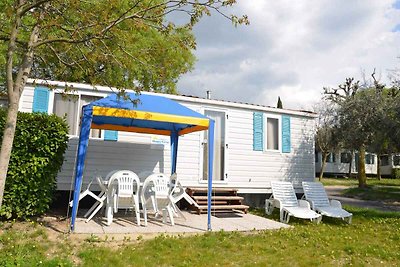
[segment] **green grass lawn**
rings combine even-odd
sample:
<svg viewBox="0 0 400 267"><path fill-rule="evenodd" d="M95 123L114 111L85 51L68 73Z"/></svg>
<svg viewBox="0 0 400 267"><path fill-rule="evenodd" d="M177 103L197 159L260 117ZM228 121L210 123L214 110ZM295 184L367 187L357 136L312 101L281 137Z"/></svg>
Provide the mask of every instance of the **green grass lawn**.
<svg viewBox="0 0 400 267"><path fill-rule="evenodd" d="M355 178L323 178L321 182L326 186L327 185L335 185L354 186L358 186L358 180ZM380 181L376 178L367 178L367 185L389 186L400 186L400 179L392 179L382 178ZM318 177L316 180L318 181Z"/></svg>
<svg viewBox="0 0 400 267"><path fill-rule="evenodd" d="M366 188L358 188L358 183L357 179L331 178L324 178L322 182L325 186L328 185L340 185L349 186L349 188L343 191L343 196L354 197L366 200L380 200L388 202L400 202L400 179L383 179L379 180L375 178L368 178Z"/></svg>
<svg viewBox="0 0 400 267"><path fill-rule="evenodd" d="M55 237L50 238L45 228L39 224L19 223L4 223L0 228L0 266L115 266L255 266L400 266L400 213L381 212L373 210L345 207L354 214L353 224L348 225L339 220L323 218L323 223L316 225L306 221L293 219L290 224L295 227L288 229L277 230L249 233L212 232L204 235L186 236L161 236L147 240L140 238L136 240L114 241L104 236L92 236L77 243L76 236L59 234ZM271 218L277 219L279 213L275 212Z"/></svg>

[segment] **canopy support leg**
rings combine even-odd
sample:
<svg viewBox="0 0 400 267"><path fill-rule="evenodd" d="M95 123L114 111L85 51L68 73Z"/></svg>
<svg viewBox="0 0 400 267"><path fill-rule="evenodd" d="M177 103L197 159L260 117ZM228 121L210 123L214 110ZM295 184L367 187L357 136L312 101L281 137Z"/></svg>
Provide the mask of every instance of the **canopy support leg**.
<svg viewBox="0 0 400 267"><path fill-rule="evenodd" d="M212 188L213 162L214 142L214 120L210 119L210 122L208 132L208 185L207 212L207 227L208 231L212 231L211 224L211 204Z"/></svg>
<svg viewBox="0 0 400 267"><path fill-rule="evenodd" d="M171 153L171 174L172 174L176 173L177 161L178 145L178 141L179 137L177 132L172 132L170 137Z"/></svg>
<svg viewBox="0 0 400 267"><path fill-rule="evenodd" d="M92 109L83 107L82 111L81 129L79 139L77 155L75 180L74 183L74 189L71 220L70 226L70 230L74 232L75 226L75 222L77 214L79 201L79 197L81 189L84 165L86 154L89 137L90 130L93 113Z"/></svg>

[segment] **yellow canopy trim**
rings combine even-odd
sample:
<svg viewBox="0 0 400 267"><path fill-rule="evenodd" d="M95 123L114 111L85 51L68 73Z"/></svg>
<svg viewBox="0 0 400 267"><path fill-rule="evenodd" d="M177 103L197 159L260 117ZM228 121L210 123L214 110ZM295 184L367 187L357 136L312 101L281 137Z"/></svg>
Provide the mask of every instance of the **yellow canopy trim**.
<svg viewBox="0 0 400 267"><path fill-rule="evenodd" d="M168 122L196 125L205 127L207 130L209 126L209 120L207 119L193 117L172 115L152 112L148 112L122 109L101 107L93 106L93 116L101 116L116 117L137 119L142 120L146 120Z"/></svg>

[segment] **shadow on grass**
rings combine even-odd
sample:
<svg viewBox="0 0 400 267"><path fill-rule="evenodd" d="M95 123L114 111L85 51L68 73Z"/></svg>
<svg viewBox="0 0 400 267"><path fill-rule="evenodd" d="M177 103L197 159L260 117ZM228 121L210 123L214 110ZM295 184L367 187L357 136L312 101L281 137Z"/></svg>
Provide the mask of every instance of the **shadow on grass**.
<svg viewBox="0 0 400 267"><path fill-rule="evenodd" d="M366 219L382 219L391 218L400 219L400 212L393 212L381 211L376 209L366 208L358 208L350 206L346 206L345 208L350 212L353 214L353 218L356 217L362 217Z"/></svg>
<svg viewBox="0 0 400 267"><path fill-rule="evenodd" d="M353 214L353 220L356 219L372 220L373 219L400 219L400 212L389 212L368 208L360 208L352 206L346 206L343 208ZM276 221L280 221L280 217L279 210L275 208L271 215L266 215L264 209L257 208L257 209L253 208L249 210L250 213ZM346 222L340 219L331 217L323 216L322 223L332 225L341 226L348 225ZM308 220L295 218L291 216L289 224L294 226L298 225L315 224Z"/></svg>
<svg viewBox="0 0 400 267"><path fill-rule="evenodd" d="M396 187L400 186L400 179L397 180L393 179L387 179L383 180L374 180L376 181L372 183L375 185L382 186L395 186L393 187L398 186ZM369 180L368 180L367 183L371 181Z"/></svg>
<svg viewBox="0 0 400 267"><path fill-rule="evenodd" d="M394 202L395 201L400 201L400 191L399 187L384 186L380 186L372 185L374 186L369 186L365 188L353 187L344 190L343 195L347 197L355 197L366 200L381 200Z"/></svg>
<svg viewBox="0 0 400 267"><path fill-rule="evenodd" d="M267 218L268 219L274 220L279 222L280 220L280 216L279 209L274 209L273 213L270 215L265 214L265 210L264 209L256 208L258 209L252 208L249 212L255 215L256 215ZM317 225L314 223L307 219L302 219L294 217L291 217L289 222L288 224L293 226L308 225ZM323 218L321 222L327 224L340 226L341 225L347 225L347 223L340 219L323 216Z"/></svg>

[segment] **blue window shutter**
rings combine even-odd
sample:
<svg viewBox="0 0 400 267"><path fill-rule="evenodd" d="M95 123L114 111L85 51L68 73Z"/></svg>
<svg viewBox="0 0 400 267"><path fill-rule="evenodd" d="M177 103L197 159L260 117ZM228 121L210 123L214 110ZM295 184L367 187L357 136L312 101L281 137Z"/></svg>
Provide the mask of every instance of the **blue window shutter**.
<svg viewBox="0 0 400 267"><path fill-rule="evenodd" d="M33 103L32 110L33 112L37 112L48 113L49 97L50 92L48 88L44 87L36 87L34 91Z"/></svg>
<svg viewBox="0 0 400 267"><path fill-rule="evenodd" d="M285 153L290 153L291 151L291 129L290 117L288 116L282 116L282 152Z"/></svg>
<svg viewBox="0 0 400 267"><path fill-rule="evenodd" d="M104 130L104 140L109 141L117 141L118 139L118 131L108 130Z"/></svg>
<svg viewBox="0 0 400 267"><path fill-rule="evenodd" d="M258 112L254 112L253 115L253 150L256 151L263 151L264 146L263 145L263 139L264 141L263 134L263 113Z"/></svg>

